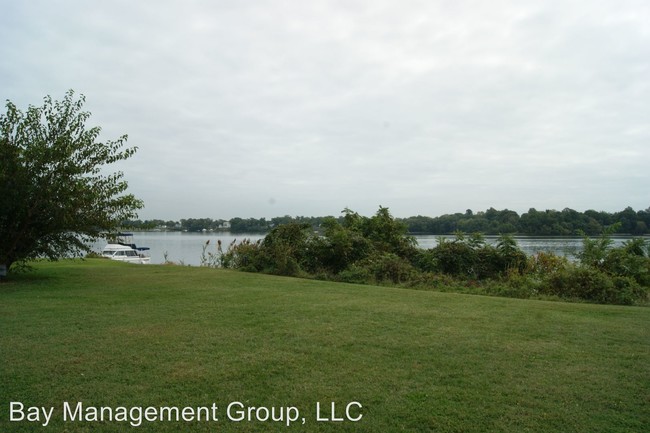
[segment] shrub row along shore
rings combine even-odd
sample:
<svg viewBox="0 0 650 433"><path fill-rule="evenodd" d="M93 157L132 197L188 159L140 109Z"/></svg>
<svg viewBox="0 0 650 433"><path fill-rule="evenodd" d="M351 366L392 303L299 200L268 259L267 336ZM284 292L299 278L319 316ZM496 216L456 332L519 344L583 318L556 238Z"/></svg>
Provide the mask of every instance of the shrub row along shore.
<svg viewBox="0 0 650 433"><path fill-rule="evenodd" d="M200 263L204 266L219 267L271 274L366 284L388 284L419 288L524 298L554 298L612 304L635 305L647 303L650 286L650 247L644 239L633 239L614 249L610 236L618 227L612 226L595 240L584 235L583 248L574 262L552 253L542 252L529 257L519 247L512 236L502 235L495 246L487 244L480 233L468 235L458 232L453 240L441 239L435 248L420 250L404 223L392 217L388 209L381 207L374 216L367 218L347 209L342 219L327 218L322 221L320 233L315 233L310 224L290 223L275 227L265 238L255 242L247 240L225 246L219 241L214 252L210 251L208 242L204 247Z"/></svg>

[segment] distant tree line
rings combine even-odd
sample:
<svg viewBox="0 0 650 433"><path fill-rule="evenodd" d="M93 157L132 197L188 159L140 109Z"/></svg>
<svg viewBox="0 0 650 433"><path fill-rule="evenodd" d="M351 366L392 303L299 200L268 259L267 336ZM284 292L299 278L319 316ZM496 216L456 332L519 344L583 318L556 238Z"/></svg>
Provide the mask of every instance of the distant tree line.
<svg viewBox="0 0 650 433"><path fill-rule="evenodd" d="M552 210L539 211L533 208L520 215L516 212L508 209L498 210L491 208L485 211L475 212L468 210L464 213L447 214L435 217L421 216L414 216L397 220L405 225L409 233L436 234L450 234L455 232L493 234L513 234L537 236L567 236L584 234L594 236L601 234L605 229L617 225L616 234L646 235L650 233L650 208L638 211L628 207L619 212L610 213L602 211L588 210L582 213L565 207L562 211ZM274 227L291 223L310 225L315 230L322 230L323 222L334 217L310 217L300 216L288 216L269 218L233 218L229 220L205 218L193 219L183 219L179 221L149 220L130 220L124 222L123 228L133 230L170 230L194 232L223 230L235 233L269 233ZM333 218L341 223L343 217Z"/></svg>
<svg viewBox="0 0 650 433"><path fill-rule="evenodd" d="M233 233L267 233L277 226L290 223L307 224L317 230L325 219L330 217L324 217L285 216L268 219L264 218L257 219L255 218L241 218L237 217L229 220L205 218L198 218L182 219L179 221L166 221L158 219L146 220L128 220L123 222L123 228L131 230L153 230L176 231L198 232L209 231L227 231Z"/></svg>
<svg viewBox="0 0 650 433"><path fill-rule="evenodd" d="M457 232L473 233L478 232L486 234L510 234L550 236L562 236L577 235L582 233L593 236L600 234L608 227L618 224L617 233L621 234L642 235L650 233L650 208L637 212L629 206L622 211L613 213L591 210L580 212L566 208L561 211L553 210L539 211L533 208L520 215L514 211L506 209L501 211L491 208L483 212L473 212L469 209L464 213L447 214L433 218L424 216L410 217L402 220L407 226L410 233L447 234Z"/></svg>

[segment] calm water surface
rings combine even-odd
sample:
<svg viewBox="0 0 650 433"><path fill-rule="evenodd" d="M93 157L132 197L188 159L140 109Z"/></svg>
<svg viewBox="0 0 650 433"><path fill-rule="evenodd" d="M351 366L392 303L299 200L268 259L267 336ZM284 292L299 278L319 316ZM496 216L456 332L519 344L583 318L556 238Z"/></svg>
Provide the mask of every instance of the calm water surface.
<svg viewBox="0 0 650 433"><path fill-rule="evenodd" d="M264 238L265 234L232 234L227 232L201 233L175 232L134 232L133 241L140 247L150 247L151 263L158 264L164 263L165 259L178 263L196 266L200 265L202 249L206 242L210 241L206 251L216 253L217 240L221 240L225 250L233 240L240 241L247 238L253 241ZM530 255L543 251L571 257L582 249L582 237L537 237L517 236L515 238L520 248L526 253ZM428 249L436 246L441 235L415 235L416 239L420 248ZM633 237L625 236L612 237L615 246L619 246ZM498 240L498 236L485 236L486 243L495 244ZM93 250L100 252L106 242L101 241L93 245ZM450 240L454 239L454 235L442 236Z"/></svg>
<svg viewBox="0 0 650 433"><path fill-rule="evenodd" d="M151 264L162 264L166 260L182 264L196 266L200 265L203 246L209 241L206 252L216 253L217 241L221 239L224 251L230 243L235 240L238 242L244 239L249 239L253 241L264 238L265 234L232 234L227 232L211 233L167 232L133 232L133 242L139 247L150 247ZM101 240L92 246L94 251L101 251L106 242Z"/></svg>

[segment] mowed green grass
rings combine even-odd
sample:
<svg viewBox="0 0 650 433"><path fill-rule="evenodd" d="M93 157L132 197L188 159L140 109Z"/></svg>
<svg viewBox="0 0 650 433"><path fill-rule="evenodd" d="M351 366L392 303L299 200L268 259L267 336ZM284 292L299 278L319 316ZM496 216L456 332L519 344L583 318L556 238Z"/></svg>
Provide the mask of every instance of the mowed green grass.
<svg viewBox="0 0 650 433"><path fill-rule="evenodd" d="M36 270L0 285L0 432L127 432L588 432L650 432L650 308L520 300L323 282L202 268L128 265L102 260L37 263ZM112 407L208 406L215 402L219 408L219 422L145 422L135 429L126 422L63 422L61 412L63 402ZM235 400L254 407L297 406L306 424L252 421L233 422L226 418L226 406ZM56 408L48 428L34 422L10 422L11 401ZM363 404L361 421L317 422L316 401L329 410L333 401L341 418L348 401Z"/></svg>

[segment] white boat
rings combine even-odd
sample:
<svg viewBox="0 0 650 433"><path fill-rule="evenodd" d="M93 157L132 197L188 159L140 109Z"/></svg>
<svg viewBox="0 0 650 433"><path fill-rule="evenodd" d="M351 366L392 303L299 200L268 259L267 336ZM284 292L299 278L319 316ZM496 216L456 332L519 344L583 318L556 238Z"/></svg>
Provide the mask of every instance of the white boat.
<svg viewBox="0 0 650 433"><path fill-rule="evenodd" d="M135 243L132 240L133 234L129 233L118 233L115 238L110 240L108 244L104 248L102 252L102 256L113 260L141 264L150 264L150 256L144 252L149 251L149 247L137 247Z"/></svg>

